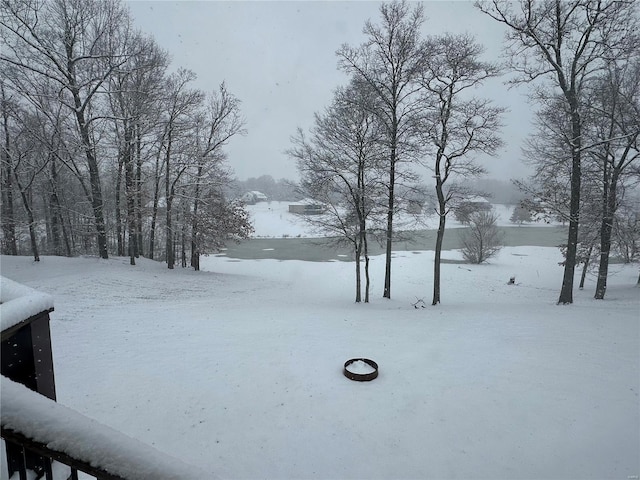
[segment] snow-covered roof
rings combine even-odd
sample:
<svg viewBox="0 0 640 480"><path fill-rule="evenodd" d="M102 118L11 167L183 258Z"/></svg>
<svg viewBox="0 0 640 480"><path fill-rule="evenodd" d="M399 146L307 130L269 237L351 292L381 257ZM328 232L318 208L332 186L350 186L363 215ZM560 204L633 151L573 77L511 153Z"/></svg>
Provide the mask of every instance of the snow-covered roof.
<svg viewBox="0 0 640 480"><path fill-rule="evenodd" d="M460 199L460 203L465 204L463 203L484 204L490 204L489 200L486 198L482 196L476 195L472 195L474 196L463 197L465 198Z"/></svg>
<svg viewBox="0 0 640 480"><path fill-rule="evenodd" d="M53 298L49 295L42 293L4 277L0 276L0 330L4 331L39 313L52 310L54 306Z"/></svg>
<svg viewBox="0 0 640 480"><path fill-rule="evenodd" d="M305 198L300 200L292 202L289 202L289 205L304 205L302 206L311 205L324 205L323 202L320 202L311 198Z"/></svg>
<svg viewBox="0 0 640 480"><path fill-rule="evenodd" d="M2 393L0 398L1 426L16 431L36 442L44 444L52 450L64 453L75 459L83 461L93 466L125 478L146 480L191 479L216 479L216 476L203 472L172 457L77 412L2 376L0 386Z"/></svg>

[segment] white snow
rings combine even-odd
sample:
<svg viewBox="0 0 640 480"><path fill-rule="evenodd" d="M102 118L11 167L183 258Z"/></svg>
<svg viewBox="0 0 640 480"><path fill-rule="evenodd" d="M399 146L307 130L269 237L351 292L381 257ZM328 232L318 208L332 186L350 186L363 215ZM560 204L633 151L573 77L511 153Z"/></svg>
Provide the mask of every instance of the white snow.
<svg viewBox="0 0 640 480"><path fill-rule="evenodd" d="M25 320L41 312L49 310L53 307L53 299L50 295L44 294L28 287L15 282L7 278L0 276L0 330L4 331Z"/></svg>
<svg viewBox="0 0 640 480"><path fill-rule="evenodd" d="M556 306L562 278L561 255L556 248L518 247L504 249L489 265L442 264L442 305L431 307L433 251L394 252L392 300L382 300L384 257L372 257L372 303L354 304L354 263L259 260L242 260L214 256L202 258L202 273L180 268L169 270L161 263L140 259L134 268L125 257L108 259L43 257L38 264L25 257L2 257L2 274L56 298L51 324L58 400L65 405L172 456L225 478L392 479L405 478L580 479L627 478L640 473L640 292L637 265L613 265L606 300L593 300L595 276L589 275L585 291L575 290L574 305ZM349 358L372 358L384 372L374 382L352 382L341 373ZM443 252L447 259L460 260L459 252ZM278 236L296 234L279 226ZM425 308L413 308L418 299L425 299ZM506 284L515 275L517 285Z"/></svg>
<svg viewBox="0 0 640 480"><path fill-rule="evenodd" d="M2 376L0 380L2 395L0 400L2 427L14 430L26 435L31 439L56 451L65 453L76 459L84 461L121 477L144 480L194 479L215 478L166 455L123 434L84 416L29 389Z"/></svg>
<svg viewBox="0 0 640 480"><path fill-rule="evenodd" d="M345 367L347 371L351 372L351 373L363 375L373 373L376 369L370 365L362 360L356 360Z"/></svg>

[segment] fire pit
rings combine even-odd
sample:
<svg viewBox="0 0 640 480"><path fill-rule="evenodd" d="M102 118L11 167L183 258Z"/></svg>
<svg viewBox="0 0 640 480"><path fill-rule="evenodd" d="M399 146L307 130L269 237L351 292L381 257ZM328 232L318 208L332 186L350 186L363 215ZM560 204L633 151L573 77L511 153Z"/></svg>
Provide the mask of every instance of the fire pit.
<svg viewBox="0 0 640 480"><path fill-rule="evenodd" d="M370 381L378 377L378 364L372 360L364 358L355 358L345 361L343 373L345 377L355 381Z"/></svg>

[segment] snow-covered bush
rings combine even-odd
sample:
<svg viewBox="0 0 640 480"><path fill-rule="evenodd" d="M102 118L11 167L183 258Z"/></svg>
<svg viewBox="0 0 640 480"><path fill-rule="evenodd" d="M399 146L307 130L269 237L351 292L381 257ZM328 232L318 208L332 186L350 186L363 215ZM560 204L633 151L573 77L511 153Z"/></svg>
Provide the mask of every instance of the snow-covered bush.
<svg viewBox="0 0 640 480"><path fill-rule="evenodd" d="M469 225L462 237L462 252L464 259L471 263L479 264L484 262L498 253L503 245L503 234L497 229L497 218L496 214L490 211L480 211L472 214L469 218Z"/></svg>

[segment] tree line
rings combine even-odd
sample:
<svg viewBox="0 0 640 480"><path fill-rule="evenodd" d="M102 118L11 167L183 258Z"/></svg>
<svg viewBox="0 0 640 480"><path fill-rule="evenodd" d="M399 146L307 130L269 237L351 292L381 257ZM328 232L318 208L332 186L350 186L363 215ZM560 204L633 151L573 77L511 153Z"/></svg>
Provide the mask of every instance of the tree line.
<svg viewBox="0 0 640 480"><path fill-rule="evenodd" d="M558 304L572 303L575 267L580 260L579 246L598 246L600 260L596 298L604 298L611 247L611 234L615 222L629 221L630 209L623 208L625 195L640 179L638 136L640 132L640 41L637 3L628 1L494 0L475 4L477 9L507 27L504 49L508 60L503 64L483 60L484 47L470 34L422 35L424 6L398 1L381 5L378 23L369 20L363 27L364 42L357 46L345 45L337 51L338 68L348 74L348 83L336 89L331 104L316 114L314 124L307 133L299 129L293 137L289 155L296 161L301 180L300 194L326 206L326 215L308 218L311 223L351 244L355 256L356 302L369 300L368 244L373 237L386 244L383 298L391 298L392 243L401 233L394 222L399 211L410 210L416 199L426 194L419 186L418 169L426 167L431 173L439 222L435 246L432 305L441 303L441 251L448 215L468 196L478 193L468 186L486 171L477 159L483 155L495 155L503 144L499 135L504 109L477 95L477 87L490 78L507 75L512 84L528 84L538 123L524 154L534 167L534 176L517 184L527 199L523 205L536 214L554 215L561 211L568 224L563 279Z"/></svg>
<svg viewBox="0 0 640 480"><path fill-rule="evenodd" d="M638 139L640 128L639 87L640 83L638 5L632 1L570 0L492 0L475 4L477 9L506 27L505 64L483 60L484 48L471 34L423 35L424 6L398 1L381 5L378 22L366 21L361 45L343 45L337 52L338 68L348 75L348 83L336 89L332 103L316 115L312 129L294 133L289 154L296 162L300 176L299 195L327 205L330 214L314 218L318 226L352 244L356 260L356 300L369 300L368 244L373 239L385 243L384 298L391 298L392 243L402 235L396 221L399 211L412 211L427 193L416 171L428 168L439 221L435 247L432 305L441 303L440 256L448 216L464 199L477 192L470 182L486 172L477 159L498 153L503 109L478 95L477 87L487 80L508 74L510 83L528 85L537 123L524 152L535 175L517 183L527 198L523 205L534 213L564 219L568 224L563 279L558 303L572 303L575 268L581 262L598 261L597 298L604 298L613 239L627 225L629 258L636 256L638 213L631 194L640 177ZM225 145L245 130L239 101L224 84L209 93L196 89L194 72L172 68L167 54L152 38L136 30L128 11L120 0L0 0L1 220L1 252L66 255L86 253L129 255L132 265L140 255L198 269L200 255L252 232L244 206L228 198L234 182L225 163ZM290 185L261 177L242 186L259 185L283 195Z"/></svg>
<svg viewBox="0 0 640 480"><path fill-rule="evenodd" d="M224 192L231 175L225 164L224 147L236 136L246 134L239 101L224 84L207 93L194 88L195 73L181 68L172 71L168 54L149 36L136 29L128 10L120 0L2 0L0 7L0 96L2 136L2 254L18 255L28 247L36 262L41 252L58 255L95 254L107 259L110 253L129 256L132 265L140 255L165 260L170 269L178 262L199 269L199 256L221 245L229 238L246 238L252 229L242 204L228 200Z"/></svg>

